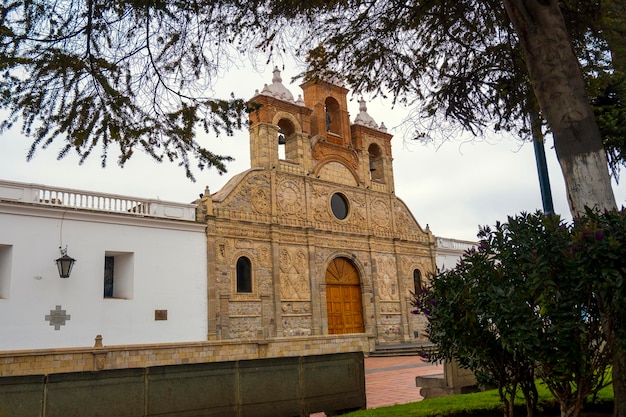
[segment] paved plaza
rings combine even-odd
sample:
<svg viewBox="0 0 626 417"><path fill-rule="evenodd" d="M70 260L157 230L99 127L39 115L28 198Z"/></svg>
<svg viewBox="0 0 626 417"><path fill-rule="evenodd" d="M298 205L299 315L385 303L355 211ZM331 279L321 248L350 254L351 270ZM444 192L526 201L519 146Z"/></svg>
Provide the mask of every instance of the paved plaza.
<svg viewBox="0 0 626 417"><path fill-rule="evenodd" d="M420 388L415 386L415 377L436 374L443 374L443 366L430 364L418 356L397 356L395 357L373 357L365 358L365 373L367 404L367 409L413 402L423 399L420 395ZM325 413L316 413L310 417L324 417Z"/></svg>

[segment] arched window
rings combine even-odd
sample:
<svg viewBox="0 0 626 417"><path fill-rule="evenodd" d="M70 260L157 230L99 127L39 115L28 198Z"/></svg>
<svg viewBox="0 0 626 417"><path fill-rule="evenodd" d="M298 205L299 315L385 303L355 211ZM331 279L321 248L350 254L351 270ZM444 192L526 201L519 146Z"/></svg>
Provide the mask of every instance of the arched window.
<svg viewBox="0 0 626 417"><path fill-rule="evenodd" d="M416 268L413 272L414 290L415 294L417 294L421 292L422 291L421 272L417 269Z"/></svg>
<svg viewBox="0 0 626 417"><path fill-rule="evenodd" d="M278 131L278 146L279 159L285 160L295 160L297 157L297 145L296 140L293 140L295 135L295 129L291 121L287 119L281 119L278 123L279 130Z"/></svg>
<svg viewBox="0 0 626 417"><path fill-rule="evenodd" d="M384 178L382 152L379 146L375 144L371 144L368 148L369 160L369 164L370 178L372 181L383 182Z"/></svg>
<svg viewBox="0 0 626 417"><path fill-rule="evenodd" d="M325 103L326 131L339 135L341 135L340 126L341 126L340 119L341 118L340 113L339 103L332 97L327 97Z"/></svg>
<svg viewBox="0 0 626 417"><path fill-rule="evenodd" d="M237 293L252 293L252 281L251 264L250 260L246 257L240 257L237 261L236 267L237 283Z"/></svg>

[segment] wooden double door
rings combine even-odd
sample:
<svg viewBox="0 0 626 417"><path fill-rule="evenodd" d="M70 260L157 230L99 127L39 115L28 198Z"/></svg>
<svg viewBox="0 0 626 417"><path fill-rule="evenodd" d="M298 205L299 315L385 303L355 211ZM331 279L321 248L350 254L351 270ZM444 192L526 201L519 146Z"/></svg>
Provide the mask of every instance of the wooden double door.
<svg viewBox="0 0 626 417"><path fill-rule="evenodd" d="M327 306L328 328L329 334L363 333L364 329L362 299L360 277L358 271L352 262L346 258L341 257L333 260L330 264L326 272L326 288Z"/></svg>

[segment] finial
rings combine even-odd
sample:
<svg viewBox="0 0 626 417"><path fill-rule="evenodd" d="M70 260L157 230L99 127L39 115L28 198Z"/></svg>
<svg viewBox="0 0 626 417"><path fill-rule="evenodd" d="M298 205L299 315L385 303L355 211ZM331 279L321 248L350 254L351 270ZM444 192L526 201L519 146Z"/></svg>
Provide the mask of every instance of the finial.
<svg viewBox="0 0 626 417"><path fill-rule="evenodd" d="M277 66L276 65L273 71L273 75L272 82L275 83L281 83L282 81L280 74L281 73Z"/></svg>
<svg viewBox="0 0 626 417"><path fill-rule="evenodd" d="M362 112L367 112L367 109L366 102L362 96L359 102L360 105L359 110Z"/></svg>

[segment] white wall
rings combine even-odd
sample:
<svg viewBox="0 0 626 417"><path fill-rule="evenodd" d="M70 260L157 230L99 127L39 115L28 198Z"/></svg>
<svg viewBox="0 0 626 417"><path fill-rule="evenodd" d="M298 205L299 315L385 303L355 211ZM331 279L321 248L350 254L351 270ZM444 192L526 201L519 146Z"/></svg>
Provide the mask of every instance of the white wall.
<svg viewBox="0 0 626 417"><path fill-rule="evenodd" d="M436 263L438 270L443 271L453 269L466 251L473 247L477 247L477 242L468 241L441 237L436 237Z"/></svg>
<svg viewBox="0 0 626 417"><path fill-rule="evenodd" d="M145 218L61 208L0 202L0 350L93 346L96 335L102 335L104 345L157 343L207 340L206 244L204 225L193 222ZM105 299L103 295L104 257L106 251L130 254L132 269L132 299ZM77 260L69 279L60 279L54 260L60 256L60 245L68 247L68 254ZM59 305L71 318L57 330L44 318ZM155 310L167 310L167 321L155 321Z"/></svg>

